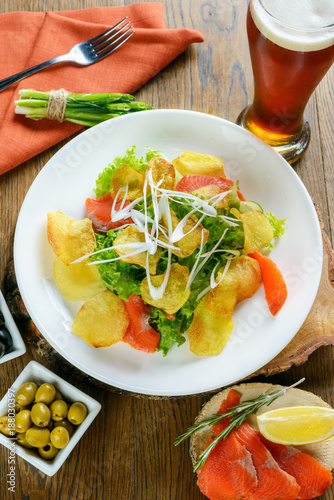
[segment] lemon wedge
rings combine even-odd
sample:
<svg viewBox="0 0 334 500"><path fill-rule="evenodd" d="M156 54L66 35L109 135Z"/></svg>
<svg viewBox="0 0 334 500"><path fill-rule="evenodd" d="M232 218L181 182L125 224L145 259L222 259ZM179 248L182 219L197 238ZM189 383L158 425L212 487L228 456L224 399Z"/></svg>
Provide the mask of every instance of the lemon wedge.
<svg viewBox="0 0 334 500"><path fill-rule="evenodd" d="M312 406L298 406L294 407L280 408L263 413L257 416L257 421L260 433L269 440L276 443L288 445L296 445L309 444L323 441L334 435L334 411L332 408Z"/></svg>

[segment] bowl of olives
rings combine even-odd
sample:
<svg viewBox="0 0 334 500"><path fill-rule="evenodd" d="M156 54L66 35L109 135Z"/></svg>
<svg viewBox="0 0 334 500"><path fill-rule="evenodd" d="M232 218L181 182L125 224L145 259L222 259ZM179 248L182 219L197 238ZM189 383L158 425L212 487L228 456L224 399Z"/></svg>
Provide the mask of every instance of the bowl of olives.
<svg viewBox="0 0 334 500"><path fill-rule="evenodd" d="M15 445L15 453L45 473L50 476L54 475L62 465L82 436L100 411L101 407L100 403L67 382L37 362L31 361L25 368L0 402L0 443L12 450Z"/></svg>
<svg viewBox="0 0 334 500"><path fill-rule="evenodd" d="M8 308L7 304L1 291L0 292L0 364L15 358L21 356L26 352L26 348L23 340L18 329Z"/></svg>

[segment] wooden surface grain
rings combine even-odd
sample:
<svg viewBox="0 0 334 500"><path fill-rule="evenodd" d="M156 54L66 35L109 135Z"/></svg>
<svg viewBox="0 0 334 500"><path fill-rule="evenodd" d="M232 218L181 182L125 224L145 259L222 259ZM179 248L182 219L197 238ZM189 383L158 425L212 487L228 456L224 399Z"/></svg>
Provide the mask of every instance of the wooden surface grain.
<svg viewBox="0 0 334 500"><path fill-rule="evenodd" d="M173 439L192 424L196 415L209 396L200 396L167 400L153 400L113 394L90 383L75 381L77 386L101 402L102 410L57 474L50 479L18 456L16 462L16 494L8 492L6 482L8 450L0 445L0 499L65 500L101 500L203 500L204 496L199 492L191 465L187 442L174 449ZM206 42L191 47L136 93L137 99L151 104L157 108L171 108L190 109L213 114L234 121L242 108L252 100L252 77L245 30L246 0L164 0L165 22L169 28L196 28L203 33ZM305 155L294 167L322 214L326 231L333 245L334 202L333 163L334 67L323 80L309 102L307 112L312 132L311 144ZM32 182L40 170L65 141L0 177L0 264L0 282L2 287L6 265L12 257L15 225L22 202ZM285 373L271 377L267 381L286 385L304 376L306 380L303 388L314 392L331 404L334 405L333 378L333 347L322 347L312 354L306 364L292 368ZM62 10L136 3L126 0L0 0L0 12L23 10L32 11ZM4 395L12 383L32 357L29 351L23 356L0 366L0 398ZM333 500L334 486L322 496L320 500ZM57 373L71 382L71 378L60 371Z"/></svg>

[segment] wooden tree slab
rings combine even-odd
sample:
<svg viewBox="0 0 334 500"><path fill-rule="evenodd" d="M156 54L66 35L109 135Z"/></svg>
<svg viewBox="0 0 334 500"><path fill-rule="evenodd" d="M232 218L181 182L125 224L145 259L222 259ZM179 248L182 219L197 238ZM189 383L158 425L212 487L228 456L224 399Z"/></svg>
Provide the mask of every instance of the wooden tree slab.
<svg viewBox="0 0 334 500"><path fill-rule="evenodd" d="M299 365L305 362L311 353L321 346L328 345L334 345L334 253L329 240L323 228L321 218L318 214L322 230L323 246L324 246L323 257L323 265L321 279L317 295L311 310L302 326L296 335L286 347L271 361L256 372L246 378L249 378L258 375L264 375L268 376L288 370L293 365Z"/></svg>
<svg viewBox="0 0 334 500"><path fill-rule="evenodd" d="M321 226L324 246L323 265L321 280L317 295L311 310L304 323L294 338L274 359L247 378L259 375L269 376L287 370L293 365L298 365L304 363L312 352L321 346L334 344L334 253L329 240L324 231L320 215L318 214ZM126 391L106 385L85 374L65 360L46 340L33 323L24 305L16 281L13 262L12 260L7 267L5 296L10 310L29 346L33 357L46 361L51 368L56 371L70 371L71 377L88 380L113 392L125 393Z"/></svg>

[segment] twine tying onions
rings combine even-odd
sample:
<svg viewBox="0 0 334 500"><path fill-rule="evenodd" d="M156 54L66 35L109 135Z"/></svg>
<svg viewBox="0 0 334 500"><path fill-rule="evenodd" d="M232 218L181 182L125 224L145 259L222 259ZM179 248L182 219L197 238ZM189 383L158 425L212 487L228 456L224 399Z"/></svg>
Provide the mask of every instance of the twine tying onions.
<svg viewBox="0 0 334 500"><path fill-rule="evenodd" d="M129 94L113 93L88 93L74 94L69 92L64 89L52 90L49 92L42 92L31 89L24 89L19 91L20 96L19 100L15 101L15 113L24 115L28 118L36 120L46 118L60 122L67 121L85 126L93 126L101 122L126 114L134 112L154 109L150 106L141 102L136 102L134 96Z"/></svg>
<svg viewBox="0 0 334 500"><path fill-rule="evenodd" d="M64 89L58 90L50 90L49 95L48 104L46 110L46 118L57 121L62 122L65 120L65 114L67 101L67 97L70 92L69 92Z"/></svg>

